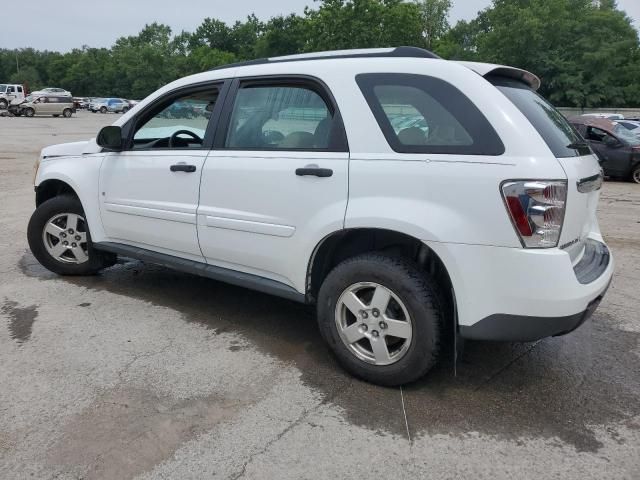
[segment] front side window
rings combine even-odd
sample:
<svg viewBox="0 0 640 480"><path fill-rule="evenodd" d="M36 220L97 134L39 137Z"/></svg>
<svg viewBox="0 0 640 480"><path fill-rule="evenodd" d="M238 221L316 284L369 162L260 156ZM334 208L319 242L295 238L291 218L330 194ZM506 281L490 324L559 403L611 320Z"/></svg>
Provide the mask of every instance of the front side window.
<svg viewBox="0 0 640 480"><path fill-rule="evenodd" d="M464 94L451 84L436 78L423 75L395 74L361 74L355 78L392 150L401 153L421 153L475 155L500 155L504 153L504 146L492 126L473 103Z"/></svg>
<svg viewBox="0 0 640 480"><path fill-rule="evenodd" d="M219 88L215 87L174 97L169 101L154 108L149 115L136 126L133 138L133 149L147 149L164 148L179 149L198 148L202 147L207 127L219 94Z"/></svg>
<svg viewBox="0 0 640 480"><path fill-rule="evenodd" d="M334 114L319 93L305 86L276 86L254 85L240 88L237 93L224 147L238 149L287 150L325 150L329 148L334 118Z"/></svg>

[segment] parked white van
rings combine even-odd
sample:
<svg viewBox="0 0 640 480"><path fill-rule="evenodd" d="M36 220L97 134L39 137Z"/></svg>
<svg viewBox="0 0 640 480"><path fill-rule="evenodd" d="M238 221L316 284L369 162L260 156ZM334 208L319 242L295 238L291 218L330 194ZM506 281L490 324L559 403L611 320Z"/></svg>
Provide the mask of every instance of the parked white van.
<svg viewBox="0 0 640 480"><path fill-rule="evenodd" d="M423 376L439 359L448 329L465 338L524 341L565 334L580 326L596 308L613 277L613 260L599 230L596 213L603 172L588 145L556 109L536 92L541 82L534 74L508 66L446 61L420 48L352 50L283 57L226 66L178 80L160 89L98 134L98 139L44 148L36 174L36 209L27 227L29 244L38 261L60 275L89 275L113 264L118 254L140 259L317 306L319 330L344 367L357 376L382 385L404 384ZM177 102L207 114L188 117L164 114Z"/></svg>

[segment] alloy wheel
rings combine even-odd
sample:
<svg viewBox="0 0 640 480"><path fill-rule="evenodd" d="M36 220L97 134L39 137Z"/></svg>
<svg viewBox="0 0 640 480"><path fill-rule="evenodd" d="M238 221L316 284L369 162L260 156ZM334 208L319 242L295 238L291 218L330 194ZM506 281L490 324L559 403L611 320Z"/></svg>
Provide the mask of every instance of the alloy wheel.
<svg viewBox="0 0 640 480"><path fill-rule="evenodd" d="M72 264L80 264L88 261L89 257L88 252L86 220L78 214L66 213L55 215L55 216L48 220L43 231L43 240L45 248L50 255L56 260L63 263Z"/></svg>
<svg viewBox="0 0 640 480"><path fill-rule="evenodd" d="M393 364L400 360L407 352L410 346L413 335L413 323L406 307L399 297L389 289L382 285L371 282L359 282L348 287L340 296L336 304L335 319L338 332L341 339L350 352L362 361L380 366Z"/></svg>

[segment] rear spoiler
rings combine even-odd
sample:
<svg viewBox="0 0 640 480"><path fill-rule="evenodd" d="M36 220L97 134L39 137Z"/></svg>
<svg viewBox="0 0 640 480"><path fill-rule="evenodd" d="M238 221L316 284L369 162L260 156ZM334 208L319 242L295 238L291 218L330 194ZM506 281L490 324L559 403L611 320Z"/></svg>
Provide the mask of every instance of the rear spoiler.
<svg viewBox="0 0 640 480"><path fill-rule="evenodd" d="M541 80L535 75L525 70L513 67L486 63L459 61L461 62L456 62L470 69L484 77L491 75L502 76L518 80L526 84L534 90L538 90L541 85Z"/></svg>

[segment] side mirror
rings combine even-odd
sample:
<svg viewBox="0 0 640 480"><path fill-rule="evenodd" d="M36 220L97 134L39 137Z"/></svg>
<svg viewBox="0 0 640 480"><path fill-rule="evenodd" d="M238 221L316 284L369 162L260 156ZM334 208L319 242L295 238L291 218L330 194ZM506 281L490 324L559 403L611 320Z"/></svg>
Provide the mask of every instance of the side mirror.
<svg viewBox="0 0 640 480"><path fill-rule="evenodd" d="M118 126L106 126L100 130L96 140L97 144L102 147L110 151L121 151L123 148L122 129Z"/></svg>

